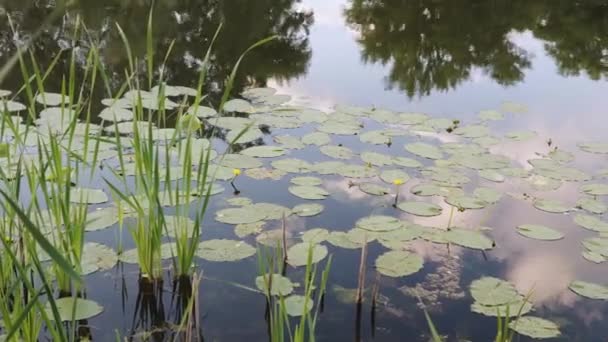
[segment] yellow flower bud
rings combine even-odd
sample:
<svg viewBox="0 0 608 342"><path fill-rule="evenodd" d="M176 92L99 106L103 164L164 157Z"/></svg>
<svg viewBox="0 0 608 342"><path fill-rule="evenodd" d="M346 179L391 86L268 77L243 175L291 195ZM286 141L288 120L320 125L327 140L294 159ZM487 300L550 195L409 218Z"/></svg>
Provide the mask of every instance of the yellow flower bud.
<svg viewBox="0 0 608 342"><path fill-rule="evenodd" d="M239 176L241 174L241 170L236 168L234 169L233 170L233 175L235 176Z"/></svg>
<svg viewBox="0 0 608 342"><path fill-rule="evenodd" d="M395 179L393 182L394 185L402 185L404 183L402 179Z"/></svg>

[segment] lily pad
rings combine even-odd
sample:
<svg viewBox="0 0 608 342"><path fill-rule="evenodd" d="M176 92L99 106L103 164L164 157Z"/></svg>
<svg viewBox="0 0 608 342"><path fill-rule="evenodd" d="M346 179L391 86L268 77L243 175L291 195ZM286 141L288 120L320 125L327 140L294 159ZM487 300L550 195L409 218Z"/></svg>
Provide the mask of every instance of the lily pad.
<svg viewBox="0 0 608 342"><path fill-rule="evenodd" d="M190 107L189 107L185 114L190 114L202 119L204 118L208 118L213 117L217 115L217 111L213 108L205 106L199 105L198 106L194 105Z"/></svg>
<svg viewBox="0 0 608 342"><path fill-rule="evenodd" d="M563 213L567 212L571 209L560 201L551 199L539 199L534 202L534 207L540 210L552 213Z"/></svg>
<svg viewBox="0 0 608 342"><path fill-rule="evenodd" d="M240 154L225 154L217 161L219 165L226 167L232 168L245 169L258 168L262 166L262 162L253 157Z"/></svg>
<svg viewBox="0 0 608 342"><path fill-rule="evenodd" d="M476 302L482 305L492 306L510 303L518 299L519 293L512 284L502 279L487 276L476 280L471 283L470 288L471 294Z"/></svg>
<svg viewBox="0 0 608 342"><path fill-rule="evenodd" d="M517 227L517 232L522 235L533 239L542 240L560 240L565 236L561 233L551 228L545 226L533 224L524 224Z"/></svg>
<svg viewBox="0 0 608 342"><path fill-rule="evenodd" d="M580 208L595 214L602 214L608 211L608 206L602 202L591 198L580 198L577 202L575 207Z"/></svg>
<svg viewBox="0 0 608 342"><path fill-rule="evenodd" d="M89 319L102 313L104 309L101 305L91 300L73 297L65 297L61 298L55 299L55 304L61 321L76 321ZM50 303L46 303L45 310L50 319L54 318Z"/></svg>
<svg viewBox="0 0 608 342"><path fill-rule="evenodd" d="M403 227L403 222L396 218L391 216L381 215L372 215L359 219L355 224L356 228L371 232L386 232L395 230L399 229Z"/></svg>
<svg viewBox="0 0 608 342"><path fill-rule="evenodd" d="M608 286L598 284L584 281L577 281L570 283L569 287L572 291L581 296L592 299L604 300L608 300Z"/></svg>
<svg viewBox="0 0 608 342"><path fill-rule="evenodd" d="M304 176L300 177L295 177L290 180L291 183L296 185L305 186L316 186L321 185L323 184L323 180L321 178L309 176Z"/></svg>
<svg viewBox="0 0 608 342"><path fill-rule="evenodd" d="M288 158L284 159L278 160L272 162L271 165L275 168L279 170L291 173L305 173L311 171L312 165L304 160L293 158Z"/></svg>
<svg viewBox="0 0 608 342"><path fill-rule="evenodd" d="M582 150L586 152L598 154L608 154L608 143L600 142L585 142L577 144L579 145L577 146Z"/></svg>
<svg viewBox="0 0 608 342"><path fill-rule="evenodd" d="M263 229L263 228L266 223L265 221L259 221L257 222L241 224L236 225L234 232L238 237L242 238L249 235L262 233Z"/></svg>
<svg viewBox="0 0 608 342"><path fill-rule="evenodd" d="M493 204L498 202L501 199L502 195L500 192L492 188L482 187L481 187L474 190L473 195L477 198L489 204Z"/></svg>
<svg viewBox="0 0 608 342"><path fill-rule="evenodd" d="M490 181L500 183L505 181L505 176L494 170L480 170L478 173L480 177Z"/></svg>
<svg viewBox="0 0 608 342"><path fill-rule="evenodd" d="M118 208L112 207L108 207L101 209L95 210L87 213L85 228L86 231L95 231L107 228L119 222Z"/></svg>
<svg viewBox="0 0 608 342"><path fill-rule="evenodd" d="M525 301L521 294L517 300L509 303L500 305L492 306L483 305L477 302L473 303L471 306L472 311L486 316L495 317L499 316L504 318L508 312L509 317L515 317L524 315L532 310L533 306L529 301Z"/></svg>
<svg viewBox="0 0 608 342"><path fill-rule="evenodd" d="M302 217L306 217L315 216L319 214L324 210L324 206L320 204L312 203L310 204L303 204L297 205L293 207L292 212L296 215Z"/></svg>
<svg viewBox="0 0 608 342"><path fill-rule="evenodd" d="M98 116L100 118L105 121L116 122L128 121L133 120L134 116L133 112L131 110L123 108L111 106L103 109Z"/></svg>
<svg viewBox="0 0 608 342"><path fill-rule="evenodd" d="M325 198L331 194L322 188L315 186L290 186L288 189L289 192L296 196L304 199L315 200L321 200Z"/></svg>
<svg viewBox="0 0 608 342"><path fill-rule="evenodd" d="M417 215L415 216L430 217L440 215L442 212L442 208L436 204L423 202L418 202L409 201L405 202L401 202L397 204L398 208L410 214Z"/></svg>
<svg viewBox="0 0 608 342"><path fill-rule="evenodd" d="M443 154L440 149L432 145L420 142L416 142L418 143L413 143L405 145L405 149L411 153L424 158L431 159L443 159Z"/></svg>
<svg viewBox="0 0 608 342"><path fill-rule="evenodd" d="M259 180L266 179L279 180L288 173L282 170L267 168L251 168L253 169L248 169L244 172L248 177Z"/></svg>
<svg viewBox="0 0 608 342"><path fill-rule="evenodd" d="M524 316L526 317L521 317L509 323L509 327L518 333L532 338L538 339L549 338L553 338L557 337L561 335L558 325L553 322L547 320L542 318L530 316Z"/></svg>
<svg viewBox="0 0 608 342"><path fill-rule="evenodd" d="M267 213L264 212L252 206L244 206L246 207L234 208L230 208L217 211L215 217L216 220L223 223L234 224L238 224L251 223L263 220L267 218Z"/></svg>
<svg viewBox="0 0 608 342"><path fill-rule="evenodd" d="M168 243L162 243L160 247L160 258L164 260L172 258L177 255L177 248L174 242ZM139 257L137 247L129 250L124 251L119 255L119 259L121 262L135 264L139 263Z"/></svg>
<svg viewBox="0 0 608 342"><path fill-rule="evenodd" d="M278 296L286 296L292 293L294 289L295 285L289 278L285 277L280 274L274 274L270 275L266 274L267 275L256 277L255 282L257 288L267 295L269 291L271 295ZM267 290L270 285L270 291Z"/></svg>
<svg viewBox="0 0 608 342"><path fill-rule="evenodd" d="M295 267L300 266L306 266L308 259L309 250L312 250L312 256L311 261L313 264L318 262L322 260L327 256L328 252L327 247L319 244L316 244L306 242L300 243L291 246L287 251L287 261L290 265Z"/></svg>
<svg viewBox="0 0 608 342"><path fill-rule="evenodd" d="M400 166L408 168L419 168L423 167L423 164L416 160L411 158L403 157L393 157L393 164L397 166Z"/></svg>
<svg viewBox="0 0 608 342"><path fill-rule="evenodd" d="M243 144L255 141L262 138L264 135L260 129L251 127L243 133L239 130L233 130L229 131L226 135L226 141L232 144Z"/></svg>
<svg viewBox="0 0 608 342"><path fill-rule="evenodd" d="M445 202L461 210L468 209L481 209L485 207L488 203L481 199L477 197L473 197L464 195L452 195L445 198Z"/></svg>
<svg viewBox="0 0 608 342"><path fill-rule="evenodd" d="M586 184L580 187L581 192L585 193L589 195L598 196L603 196L608 195L608 184Z"/></svg>
<svg viewBox="0 0 608 342"><path fill-rule="evenodd" d="M399 180L403 183L407 182L410 178L408 174L400 170L393 169L395 170L385 170L380 173L380 179L387 183L392 184L396 181L394 180Z"/></svg>
<svg viewBox="0 0 608 342"><path fill-rule="evenodd" d="M292 295L284 299L286 313L290 316L296 317L301 316L312 309L313 303L312 299L306 297L301 295Z"/></svg>
<svg viewBox="0 0 608 342"><path fill-rule="evenodd" d="M37 94L35 98L36 102L37 102L46 106L54 106L67 105L70 103L70 99L68 95L57 93L46 92Z"/></svg>
<svg viewBox="0 0 608 342"><path fill-rule="evenodd" d="M266 218L264 219L271 220L278 220L289 216L293 213L290 208L278 204L261 202L260 203L256 203L249 206L250 209L262 212L266 214Z"/></svg>
<svg viewBox="0 0 608 342"><path fill-rule="evenodd" d="M80 188L71 188L70 191L70 202L75 203L79 203L98 204L103 203L108 201L108 197L103 191L98 189Z"/></svg>
<svg viewBox="0 0 608 342"><path fill-rule="evenodd" d="M325 133L321 132L314 132L304 135L301 139L302 143L303 143L307 145L313 145L320 146L329 144L331 141L331 139L329 135Z"/></svg>
<svg viewBox="0 0 608 342"><path fill-rule="evenodd" d="M354 154L352 150L343 146L331 145L320 146L320 152L332 158L341 159L347 160L352 158Z"/></svg>
<svg viewBox="0 0 608 342"><path fill-rule="evenodd" d="M495 110L483 110L478 113L479 120L480 119L486 121L496 121L503 120L505 116L501 113Z"/></svg>
<svg viewBox="0 0 608 342"><path fill-rule="evenodd" d="M255 255L256 249L245 242L236 240L222 239L214 239L201 242L195 254L204 260L221 262L226 261L238 261Z"/></svg>
<svg viewBox="0 0 608 342"><path fill-rule="evenodd" d="M337 173L345 177L354 178L366 178L373 177L377 175L377 171L375 168L368 166L343 164L340 169L336 170L336 174Z"/></svg>
<svg viewBox="0 0 608 342"><path fill-rule="evenodd" d="M240 99L232 99L230 100L225 102L222 109L225 112L233 112L246 113L250 113L254 112L254 108L253 107L248 101Z"/></svg>
<svg viewBox="0 0 608 342"><path fill-rule="evenodd" d="M488 250L494 248L494 242L486 236L480 231L460 228L452 228L445 233L445 237L451 242L457 245L473 249L484 250Z"/></svg>
<svg viewBox="0 0 608 342"><path fill-rule="evenodd" d="M241 154L253 157L267 158L278 157L282 155L286 154L287 151L281 147L275 146L254 146L243 150L240 152Z"/></svg>
<svg viewBox="0 0 608 342"><path fill-rule="evenodd" d="M516 141L523 141L528 140L537 136L537 132L531 131L522 130L520 131L513 131L506 134L505 133L505 137L511 140Z"/></svg>
<svg viewBox="0 0 608 342"><path fill-rule="evenodd" d="M418 255L405 251L391 250L379 256L375 261L375 265L378 272L384 275L392 277L400 277L413 274L419 271L423 266L423 259Z"/></svg>
<svg viewBox="0 0 608 342"><path fill-rule="evenodd" d="M387 187L382 185L377 185L379 184L364 182L366 183L359 183L358 187L361 191L371 195L378 196L383 196L388 194L392 191Z"/></svg>
<svg viewBox="0 0 608 342"><path fill-rule="evenodd" d="M574 217L574 222L580 226L586 229L598 232L608 232L608 223L595 216L583 214L579 214Z"/></svg>
<svg viewBox="0 0 608 342"><path fill-rule="evenodd" d="M306 231L302 234L301 238L303 242L308 243L317 244L327 240L328 236L329 238L330 233L327 229L321 228L313 228Z"/></svg>
<svg viewBox="0 0 608 342"><path fill-rule="evenodd" d="M374 152L362 152L361 154L361 158L366 164L371 165L380 166L391 165L392 163L392 157L388 155L380 153Z"/></svg>

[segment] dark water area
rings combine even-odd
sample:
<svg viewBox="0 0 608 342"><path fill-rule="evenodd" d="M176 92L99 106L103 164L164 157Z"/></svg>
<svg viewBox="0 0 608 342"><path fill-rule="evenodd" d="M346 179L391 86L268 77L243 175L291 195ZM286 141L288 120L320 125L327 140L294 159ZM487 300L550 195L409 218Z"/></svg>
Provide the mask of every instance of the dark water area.
<svg viewBox="0 0 608 342"><path fill-rule="evenodd" d="M538 137L522 142L506 142L492 149L521 165L547 151L547 140L576 155L576 166L591 175L608 166L606 157L581 153L576 146L581 141L608 140L608 1L406 0L231 0L223 1L170 0L155 2L153 27L155 59L163 60L169 47L173 47L162 71L168 84L195 87L198 81L198 68L220 23L222 27L212 51L212 63L204 86L210 106L218 105L224 82L241 53L258 40L277 34L277 39L252 51L243 60L235 80L234 95L250 87L274 87L279 94L291 94L293 103L330 111L337 104L372 107L475 122L478 111L502 108L505 102L524 104L528 112L487 124L495 135L523 129L536 131ZM417 286L439 332L450 341L491 341L496 333L496 319L471 312L470 283L483 276L494 276L511 282L522 292L533 290L534 314L559 324L562 335L553 341L605 341L608 335L606 301L582 298L568 289L568 284L578 279L608 284L607 263L595 264L583 259L581 241L596 234L575 225L570 214L548 214L505 194L524 191L518 182L509 180L494 186L506 195L492 208L455 212L453 226L492 227L489 233L497 247L485 252L416 240L409 247L424 258L424 269L405 278L380 277L380 303L373 315L369 303L364 303L358 316L356 305L341 302L333 288L356 288L360 251L327 245L333 258L327 294L317 328L318 341L428 341L428 327L418 299L404 290ZM145 73L146 31L149 1L92 0L68 4L68 12L45 26L33 42L31 51L40 65L50 65L57 57L57 66L45 81L46 90L61 91L62 76L69 74L71 52L76 54L76 68L84 68L91 41L73 35L77 17L86 26L87 34L99 48L103 67L109 76L107 87L100 81L94 90L94 98L108 98L122 87L129 62L116 24L122 28L140 62L136 67ZM88 296L104 306L103 314L88 321L92 341L111 341L117 333L137 341L148 335L154 341L169 340L180 321L184 303L178 301L169 273L157 295L142 297L138 287L138 266L122 263L110 271L96 273L85 278ZM200 286L200 333L206 341L267 341L266 297L233 284L253 287L258 271L255 257L235 262L196 261L204 277ZM430 218L415 217L392 208L392 198L369 196L350 186L344 176L323 176L324 186L332 195L322 202L326 209L319 216L288 218L289 233L295 238L308 228L321 227L334 231L351 229L360 218L374 214L396 216L424 225L445 227L450 212L444 202L442 215ZM61 1L0 0L0 65L9 60L18 46L31 38ZM286 191L293 173L277 181L239 177L240 196L291 207L304 202ZM214 197L202 225L202 239L234 238L233 226L215 221L213 213L228 206L224 200L234 195L228 190ZM403 154L403 145L412 141L412 136L394 137L391 146L363 144L357 136L332 136L332 142L357 151L373 151L392 155ZM524 238L513 229L523 223L544 224L565 234L564 240L546 242ZM315 130L310 124L297 129L271 129L258 144L272 144L274 135L302 136ZM550 196L573 205L579 196L577 183L565 183ZM332 160L312 146L290 152L289 157L314 162ZM369 245L367 284L371 287L376 278L372 262L387 249L375 241ZM87 239L116 247L119 232L115 229L88 233ZM18 90L24 82L18 67L12 69L0 89ZM287 276L297 282L304 278L304 269L288 267ZM134 246L127 229L121 231L126 250ZM366 121L365 131L383 127L376 122ZM423 179L419 170L407 170L411 178ZM213 139L218 151L226 146L222 139ZM98 101L93 103L94 113L104 108ZM401 190L405 197L411 197L408 184ZM487 185L491 182L476 177L475 184ZM99 179L98 187L109 193L109 188ZM249 236L244 239L255 246L255 237ZM280 228L280 222L271 222L271 229ZM454 141L439 135L441 143ZM521 335L516 341L533 340ZM12 29L4 13L11 16Z"/></svg>

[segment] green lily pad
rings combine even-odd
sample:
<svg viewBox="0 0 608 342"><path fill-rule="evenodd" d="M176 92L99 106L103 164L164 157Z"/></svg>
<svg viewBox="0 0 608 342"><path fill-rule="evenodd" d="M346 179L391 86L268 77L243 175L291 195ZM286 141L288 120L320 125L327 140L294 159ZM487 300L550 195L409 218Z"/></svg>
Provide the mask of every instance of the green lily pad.
<svg viewBox="0 0 608 342"><path fill-rule="evenodd" d="M396 181L394 180L399 180L403 183L407 182L410 178L408 174L400 170L399 170L393 169L395 170L385 170L381 172L379 177L383 181L387 183L392 184Z"/></svg>
<svg viewBox="0 0 608 342"><path fill-rule="evenodd" d="M443 235L451 242L457 245L473 249L484 250L488 250L494 248L494 242L486 236L480 231L466 229L460 228L452 228Z"/></svg>
<svg viewBox="0 0 608 342"><path fill-rule="evenodd" d="M303 204L297 205L293 207L292 212L296 215L302 217L306 217L315 216L319 214L324 210L324 206L320 204L312 203L310 204Z"/></svg>
<svg viewBox="0 0 608 342"><path fill-rule="evenodd" d="M108 197L103 191L98 189L82 188L71 188L70 191L70 202L75 203L79 203L98 204L103 203L108 201Z"/></svg>
<svg viewBox="0 0 608 342"><path fill-rule="evenodd" d="M248 101L240 99L232 99L225 102L222 109L225 112L232 112L247 113L251 113L255 112L253 107Z"/></svg>
<svg viewBox="0 0 608 342"><path fill-rule="evenodd" d="M406 202L401 202L397 204L398 208L406 212L417 216L428 217L440 215L442 212L442 208L436 204L423 202L418 202L408 201Z"/></svg>
<svg viewBox="0 0 608 342"><path fill-rule="evenodd" d="M608 223L595 216L582 214L579 214L574 217L574 222L578 225L586 229L598 232L608 232Z"/></svg>
<svg viewBox="0 0 608 342"><path fill-rule="evenodd" d="M249 207L250 209L262 212L266 214L266 218L264 219L271 220L278 220L291 215L292 213L291 209L281 205L270 203L261 202L253 204Z"/></svg>
<svg viewBox="0 0 608 342"><path fill-rule="evenodd" d="M347 160L352 158L354 154L352 150L343 146L331 145L320 146L320 152L323 154L328 156L332 158L341 159Z"/></svg>
<svg viewBox="0 0 608 342"><path fill-rule="evenodd" d="M256 277L255 282L257 288L264 293L267 294L270 292L271 295L278 296L286 296L292 293L294 289L295 285L289 278L285 277L280 274L274 274L270 275L266 274L267 275ZM267 290L270 286L270 291Z"/></svg>
<svg viewBox="0 0 608 342"><path fill-rule="evenodd" d="M360 219L355 223L355 227L366 231L375 232L386 232L395 230L403 227L403 222L396 218L391 216L381 215L371 215Z"/></svg>
<svg viewBox="0 0 608 342"><path fill-rule="evenodd" d="M315 132L304 135L301 139L302 143L306 144L307 145L312 145L321 146L329 144L331 140L330 136L326 133L320 132Z"/></svg>
<svg viewBox="0 0 608 342"><path fill-rule="evenodd" d="M301 238L303 242L308 243L317 244L327 240L330 234L330 233L327 229L321 228L311 228L313 229L309 229L302 234Z"/></svg>
<svg viewBox="0 0 608 342"><path fill-rule="evenodd" d="M511 140L516 141L523 141L528 140L537 136L537 132L531 131L522 130L520 131L513 131L506 134L505 133L505 137Z"/></svg>
<svg viewBox="0 0 608 342"><path fill-rule="evenodd" d="M380 166L391 165L392 163L392 158L391 156L375 152L362 152L361 154L361 158L366 164L371 165Z"/></svg>
<svg viewBox="0 0 608 342"><path fill-rule="evenodd" d="M579 143L578 146L581 150L586 152L598 154L608 154L608 143L598 142L582 142L584 143Z"/></svg>
<svg viewBox="0 0 608 342"><path fill-rule="evenodd" d="M423 167L423 164L416 160L411 158L403 157L393 157L392 161L394 165L409 168L419 168Z"/></svg>
<svg viewBox="0 0 608 342"><path fill-rule="evenodd" d="M191 105L186 112L186 114L194 115L195 116L202 119L207 118L209 118L217 116L217 111L213 108L205 106L200 105L196 106L197 105Z"/></svg>
<svg viewBox="0 0 608 342"><path fill-rule="evenodd" d="M243 241L224 239L214 239L201 242L197 248L196 255L201 258L210 261L215 261L219 262L228 261L238 261L255 255L257 249Z"/></svg>
<svg viewBox="0 0 608 342"><path fill-rule="evenodd" d="M64 94L56 93L44 92L46 93L40 93L35 96L35 101L46 106L54 106L67 105L71 102L69 96Z"/></svg>
<svg viewBox="0 0 608 342"><path fill-rule="evenodd" d="M119 219L118 212L118 208L112 207L109 207L101 209L95 210L87 213L85 228L86 231L95 231L104 229L118 223Z"/></svg>
<svg viewBox="0 0 608 342"><path fill-rule="evenodd" d="M375 261L375 265L378 272L384 275L392 277L400 277L413 274L419 271L423 266L423 259L418 255L405 251L391 250L379 256Z"/></svg>
<svg viewBox="0 0 608 342"><path fill-rule="evenodd" d="M457 128L452 132L455 134L460 135L466 138L477 138L489 135L490 134L490 130L486 126L482 125L470 125L468 126L462 126Z"/></svg>
<svg viewBox="0 0 608 342"><path fill-rule="evenodd" d="M481 209L485 207L488 203L481 199L477 197L473 197L464 195L452 195L445 198L445 202L461 210L466 209Z"/></svg>
<svg viewBox="0 0 608 342"><path fill-rule="evenodd" d="M572 161L575 159L574 154L571 153L563 150L561 150L556 149L551 151L548 155L551 159L556 161L560 163L567 163Z"/></svg>
<svg viewBox="0 0 608 342"><path fill-rule="evenodd" d="M164 260L172 258L177 255L177 248L174 242L168 243L162 243L160 247L160 258ZM139 263L139 259L137 247L129 250L124 251L119 255L119 259L121 262L135 264Z"/></svg>
<svg viewBox="0 0 608 342"><path fill-rule="evenodd" d="M266 223L265 221L259 221L257 222L241 224L236 225L234 231L236 235L240 238L242 238L249 235L258 234L262 232L263 228Z"/></svg>
<svg viewBox="0 0 608 342"><path fill-rule="evenodd" d="M187 216L183 216L181 215L177 216L169 215L164 216L166 228L166 233L169 237L176 238L183 236L189 237L193 235L193 230L199 228L195 226L195 222Z"/></svg>
<svg viewBox="0 0 608 342"><path fill-rule="evenodd" d="M383 145L389 144L392 141L391 136L387 135L385 131L381 130L372 130L374 131L369 131L362 133L359 137L361 142L370 144Z"/></svg>
<svg viewBox="0 0 608 342"><path fill-rule="evenodd" d="M598 264L608 261L608 258L607 258L600 254L596 252L586 250L581 253L583 257L587 260L595 263Z"/></svg>
<svg viewBox="0 0 608 342"><path fill-rule="evenodd" d="M243 97L250 99L254 99L273 95L276 93L276 89L269 87L258 87L256 88L251 88L247 89L242 92Z"/></svg>
<svg viewBox="0 0 608 342"><path fill-rule="evenodd" d="M220 210L216 212L215 219L220 222L230 224L238 224L251 223L259 221L266 219L268 215L264 212L252 206L244 206L246 207L235 208L231 208Z"/></svg>
<svg viewBox="0 0 608 342"><path fill-rule="evenodd" d="M483 305L477 302L473 303L471 306L472 311L486 316L495 317L499 316L504 318L508 314L509 317L515 317L524 315L532 310L533 306L529 301L525 301L525 299L520 295L517 300L506 304L498 305L493 306Z"/></svg>
<svg viewBox="0 0 608 342"><path fill-rule="evenodd" d="M104 309L101 305L91 300L73 297L66 297L62 298L54 299L61 321L68 322L73 320L76 321L89 319L102 313ZM54 318L50 303L47 303L45 307L46 315L52 320Z"/></svg>
<svg viewBox="0 0 608 342"><path fill-rule="evenodd" d="M103 120L107 121L114 122L130 121L134 119L134 115L131 110L119 107L112 106L104 108L99 114L98 117Z"/></svg>
<svg viewBox="0 0 608 342"><path fill-rule="evenodd" d="M361 191L371 195L378 196L383 196L388 194L392 191L387 187L382 185L379 185L374 183L370 183L364 182L366 183L359 183L358 187Z"/></svg>
<svg viewBox="0 0 608 342"><path fill-rule="evenodd" d="M440 149L432 145L420 142L416 142L418 143L413 143L405 145L405 149L411 153L424 158L431 159L442 159L444 156Z"/></svg>
<svg viewBox="0 0 608 342"><path fill-rule="evenodd" d="M278 157L287 153L287 151L281 147L275 146L254 146L243 150L240 152L241 154L253 157L267 158Z"/></svg>
<svg viewBox="0 0 608 342"><path fill-rule="evenodd" d="M334 172L345 177L354 178L366 178L373 177L377 175L377 169L369 166L358 165L346 164L342 164L342 166Z"/></svg>
<svg viewBox="0 0 608 342"><path fill-rule="evenodd" d="M492 306L507 304L518 300L519 293L512 284L502 279L487 276L476 280L471 283L470 288L471 294L475 301L481 305Z"/></svg>
<svg viewBox="0 0 608 342"><path fill-rule="evenodd" d="M249 169L262 167L263 163L253 157L240 154L225 154L217 161L219 165L226 167L240 169Z"/></svg>
<svg viewBox="0 0 608 342"><path fill-rule="evenodd" d="M524 316L526 317L521 317L509 323L509 327L518 333L518 334L523 335L537 339L549 338L553 338L557 337L561 335L558 325L553 322L547 320L542 318L530 316Z"/></svg>
<svg viewBox="0 0 608 342"><path fill-rule="evenodd" d="M264 134L260 129L251 127L247 131L243 132L239 130L232 130L227 133L225 140L231 144L243 144L255 141L259 139L263 138Z"/></svg>
<svg viewBox="0 0 608 342"><path fill-rule="evenodd" d="M361 126L357 122L349 121L339 121L335 120L328 120L316 128L321 132L338 135L354 135L359 133Z"/></svg>
<svg viewBox="0 0 608 342"><path fill-rule="evenodd" d="M4 111L11 112L17 112L26 110L27 107L21 103L14 101L9 100L1 99L0 104L0 112L6 112Z"/></svg>
<svg viewBox="0 0 608 342"><path fill-rule="evenodd" d="M420 124L428 120L429 118L430 117L426 114L420 113L401 113L400 115L399 113L400 122L401 124L406 125L411 125Z"/></svg>
<svg viewBox="0 0 608 342"><path fill-rule="evenodd" d="M562 183L561 181L553 179L538 175L532 175L527 181L535 190L542 191L549 191L556 190L561 187Z"/></svg>
<svg viewBox="0 0 608 342"><path fill-rule="evenodd" d="M560 240L565 236L561 233L551 228L545 226L532 224L524 224L517 227L517 232L522 235L533 239L542 240Z"/></svg>
<svg viewBox="0 0 608 342"><path fill-rule="evenodd" d="M285 309L286 313L290 316L296 317L301 316L312 309L313 303L312 299L306 297L301 295L292 295L284 299Z"/></svg>
<svg viewBox="0 0 608 342"><path fill-rule="evenodd" d="M230 130L236 131L240 133L245 130L254 126L255 121L249 118L239 117L225 116L221 116L223 117L218 117L209 119L208 121L211 125Z"/></svg>
<svg viewBox="0 0 608 342"><path fill-rule="evenodd" d="M323 184L323 180L321 178L309 176L303 176L301 177L295 177L290 180L291 183L296 185L305 186L318 186Z"/></svg>
<svg viewBox="0 0 608 342"><path fill-rule="evenodd" d="M502 194L493 188L481 187L474 190L473 195L477 198L489 204L493 204L498 202L501 198Z"/></svg>
<svg viewBox="0 0 608 342"><path fill-rule="evenodd" d="M600 285L601 284L592 283L584 281L577 281L570 283L569 287L572 291L581 296L592 299L608 300L608 286Z"/></svg>
<svg viewBox="0 0 608 342"><path fill-rule="evenodd" d="M118 261L118 255L113 249L105 245L93 242L86 242L83 247L83 253L81 261L81 275L87 275L100 270L108 270L114 267Z"/></svg>
<svg viewBox="0 0 608 342"><path fill-rule="evenodd" d="M259 180L266 179L279 180L288 173L281 170L276 169L264 168L251 168L253 169L248 169L244 172L248 177Z"/></svg>
<svg viewBox="0 0 608 342"><path fill-rule="evenodd" d="M275 168L279 170L291 173L303 173L310 172L312 168L311 164L303 160L294 158L287 158L285 159L277 160L272 162L271 165Z"/></svg>
<svg viewBox="0 0 608 342"><path fill-rule="evenodd" d="M275 136L273 139L276 143L281 145L283 148L290 149L301 149L305 147L306 146L300 139L300 138L288 135L283 135L281 136Z"/></svg>
<svg viewBox="0 0 608 342"><path fill-rule="evenodd" d="M603 196L608 195L608 184L585 184L580 187L580 191L589 195L598 196Z"/></svg>
<svg viewBox="0 0 608 342"><path fill-rule="evenodd" d="M551 199L537 199L533 204L535 208L544 211L552 213L563 213L567 212L571 209L560 201Z"/></svg>
<svg viewBox="0 0 608 342"><path fill-rule="evenodd" d="M332 231L327 238L327 242L328 242L337 247L349 249L355 249L362 248L364 243L360 238L360 234L358 232L363 230L358 229L354 229L347 232L339 231Z"/></svg>
<svg viewBox="0 0 608 342"><path fill-rule="evenodd" d="M608 211L608 206L602 202L591 198L580 198L577 202L575 207L580 208L595 214L602 214Z"/></svg>
<svg viewBox="0 0 608 342"><path fill-rule="evenodd" d="M505 116L501 113L495 110L483 110L478 113L479 120L480 119L484 121L496 121L503 120Z"/></svg>
<svg viewBox="0 0 608 342"><path fill-rule="evenodd" d="M575 168L569 167L560 167L556 168L535 168L534 172L539 175L558 180L576 182L591 180L591 176L586 173Z"/></svg>
<svg viewBox="0 0 608 342"><path fill-rule="evenodd" d="M494 170L479 170L478 173L480 177L490 181L500 183L505 181L505 176L498 172Z"/></svg>
<svg viewBox="0 0 608 342"><path fill-rule="evenodd" d="M299 243L292 246L287 250L287 261L290 265L295 267L300 266L306 266L308 259L309 250L312 249L312 257L311 261L313 264L318 262L322 260L327 256L328 252L327 247L319 244L314 244L306 242L302 242L304 243Z"/></svg>
<svg viewBox="0 0 608 342"><path fill-rule="evenodd" d="M292 194L303 199L316 200L321 200L325 198L331 194L322 188L315 186L289 186L288 191Z"/></svg>

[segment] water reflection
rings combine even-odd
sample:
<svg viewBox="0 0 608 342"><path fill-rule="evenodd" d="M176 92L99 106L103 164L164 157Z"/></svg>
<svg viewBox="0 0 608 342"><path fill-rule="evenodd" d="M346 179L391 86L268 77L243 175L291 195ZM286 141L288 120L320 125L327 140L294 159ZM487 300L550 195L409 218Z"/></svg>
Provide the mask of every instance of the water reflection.
<svg viewBox="0 0 608 342"><path fill-rule="evenodd" d="M607 53L608 43L608 7L604 1L573 2L569 1L508 1L504 0L483 2L467 0L454 1L360 0L351 0L345 10L345 18L350 27L356 30L364 62L390 64L390 72L386 80L387 86L399 88L411 97L428 95L434 90L450 90L472 77L479 70L499 84L504 85L513 85L523 80L526 70L530 69L534 56L513 41L512 33L530 31L536 38L544 40L544 48L547 54L554 58L562 75L579 75L582 71L596 80L608 75Z"/></svg>
<svg viewBox="0 0 608 342"><path fill-rule="evenodd" d="M278 39L255 50L243 61L235 83L234 91L238 92L246 86L264 86L269 78L280 81L300 76L306 72L311 54L308 38L309 29L313 22L313 12L298 9L300 0L264 0L258 1L238 0L224 1L190 0L168 1L155 1L153 26L155 59L157 63L163 60L167 51L172 48L163 72L170 84L195 86L198 79L197 69L219 24L224 24L212 53L213 64L208 73L207 91L213 93L220 89L240 54L253 43L266 37L277 35ZM81 66L85 65L90 40L97 42L114 91L122 84L128 63L122 40L115 24L119 25L128 37L133 55L141 59L146 54L146 35L147 19L151 1L126 1L104 0L74 2L65 16L46 29L33 45L33 51L40 64L48 66L59 51L73 49L79 57L78 61ZM23 40L31 36L38 28L42 21L53 9L54 1L15 1L9 0L0 4L11 17L16 31L12 33L7 19L0 21L0 62L15 52L14 39ZM3 87L16 90L21 81L17 70ZM87 35L74 35L78 15L87 28ZM50 77L48 87L57 91L60 87L61 77ZM67 74L68 58L61 58L57 73ZM144 70L145 62L139 66Z"/></svg>

